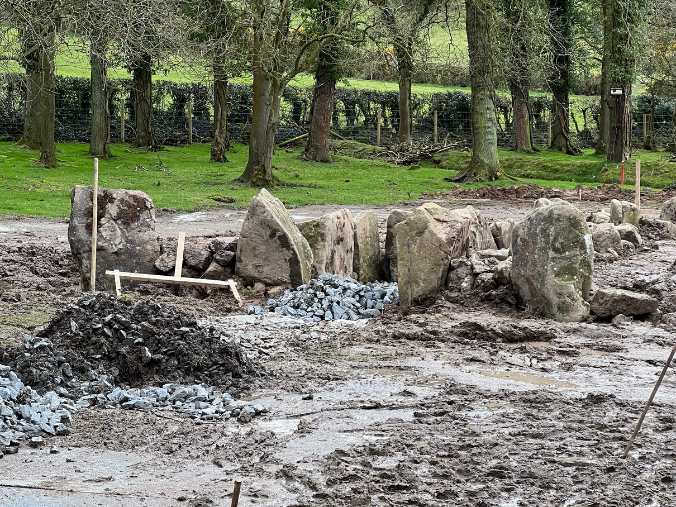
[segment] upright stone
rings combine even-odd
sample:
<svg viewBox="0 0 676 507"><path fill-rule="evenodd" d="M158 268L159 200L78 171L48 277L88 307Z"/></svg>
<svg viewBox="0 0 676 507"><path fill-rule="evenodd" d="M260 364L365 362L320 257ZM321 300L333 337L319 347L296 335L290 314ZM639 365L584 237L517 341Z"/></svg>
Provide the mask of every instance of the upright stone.
<svg viewBox="0 0 676 507"><path fill-rule="evenodd" d="M253 197L245 218L237 245L237 253L236 274L248 282L262 282L268 285L300 285L309 282L313 257L307 241L301 234L282 203L263 188L257 196Z"/></svg>
<svg viewBox="0 0 676 507"><path fill-rule="evenodd" d="M640 213L638 208L634 203L612 199L610 206L610 213L609 222L615 225L619 225L623 223L627 223L638 227L639 223Z"/></svg>
<svg viewBox="0 0 676 507"><path fill-rule="evenodd" d="M351 211L344 209L299 224L298 228L307 241L313 253L312 275L316 276L326 273L330 273L345 277L351 276L353 269L354 245L354 224Z"/></svg>
<svg viewBox="0 0 676 507"><path fill-rule="evenodd" d="M397 258L396 233L396 225L407 219L411 214L411 212L400 210L393 210L387 220L387 225L385 247L385 251L383 261L384 274L386 279L390 281L396 282L398 277Z"/></svg>
<svg viewBox="0 0 676 507"><path fill-rule="evenodd" d="M496 245L500 249L511 249L512 235L516 223L513 219L509 218L510 219L495 221L491 226L491 232Z"/></svg>
<svg viewBox="0 0 676 507"><path fill-rule="evenodd" d="M398 266L399 264L398 285L401 306L408 306L421 296L437 292L445 284L451 260L466 252L470 228L470 221L468 217L453 213L449 210L432 203L427 203L417 209L404 221L395 226Z"/></svg>
<svg viewBox="0 0 676 507"><path fill-rule="evenodd" d="M114 289L114 280L105 277L105 270L116 270L150 274L154 272L154 263L160 253L160 247L155 231L155 219L154 206L150 197L143 192L118 189L99 188L97 197L98 213L96 288L100 290ZM91 236L92 232L93 188L79 185L71 190L71 211L68 234L71 251L79 268L82 289L86 291L91 289L90 267L91 263Z"/></svg>
<svg viewBox="0 0 676 507"><path fill-rule="evenodd" d="M469 220L470 224L468 248L474 251L498 249L490 228L485 218L482 213L471 206L460 209L449 210L451 216Z"/></svg>
<svg viewBox="0 0 676 507"><path fill-rule="evenodd" d="M537 209L515 227L512 242L513 259L510 275L513 285L526 305L531 309L547 317L560 321L581 321L588 317L590 309L588 301L592 278L594 249L592 236L581 212L571 204L552 204Z"/></svg>
<svg viewBox="0 0 676 507"><path fill-rule="evenodd" d="M359 281L363 284L377 280L378 276L380 256L380 246L378 222L378 217L373 211L358 214L354 218L354 253L353 270L357 273Z"/></svg>
<svg viewBox="0 0 676 507"><path fill-rule="evenodd" d="M672 197L664 203L660 216L660 220L668 221L676 223L676 197Z"/></svg>

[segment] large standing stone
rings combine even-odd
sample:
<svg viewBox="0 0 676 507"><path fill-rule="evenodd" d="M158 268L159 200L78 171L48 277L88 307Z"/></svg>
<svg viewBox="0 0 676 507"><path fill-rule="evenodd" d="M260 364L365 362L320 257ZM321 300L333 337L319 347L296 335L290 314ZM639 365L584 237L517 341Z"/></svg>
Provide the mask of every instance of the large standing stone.
<svg viewBox="0 0 676 507"><path fill-rule="evenodd" d="M350 277L353 271L354 243L354 224L351 212L347 208L302 223L298 225L299 230L306 239L313 253L312 275L316 276L326 273L330 273L345 277Z"/></svg>
<svg viewBox="0 0 676 507"><path fill-rule="evenodd" d="M511 249L512 233L516 223L513 219L509 218L510 219L495 221L491 226L491 232L496 245L500 249Z"/></svg>
<svg viewBox="0 0 676 507"><path fill-rule="evenodd" d="M469 219L470 225L468 248L474 251L493 249L497 249L497 246L488 223L482 213L471 206L460 209L449 210L452 216L456 216L463 219Z"/></svg>
<svg viewBox="0 0 676 507"><path fill-rule="evenodd" d="M642 315L652 313L656 311L658 307L658 300L645 294L637 293L620 289L597 289L591 302L591 312L601 317L609 317L621 314L626 315Z"/></svg>
<svg viewBox="0 0 676 507"><path fill-rule="evenodd" d="M237 253L236 274L249 282L259 281L269 285L284 285L291 284L297 286L309 282L313 258L309 244L297 228L283 204L263 188L258 196L253 197L245 218L237 245Z"/></svg>
<svg viewBox="0 0 676 507"><path fill-rule="evenodd" d="M640 213L638 207L633 203L626 201L621 201L613 199L610 204L610 213L609 222L615 225L626 223L631 224L637 227L639 226Z"/></svg>
<svg viewBox="0 0 676 507"><path fill-rule="evenodd" d="M386 280L396 282L398 277L397 257L396 236L396 225L407 219L412 213L408 211L398 210L393 210L391 214L388 216L386 233L385 250L383 261L383 269Z"/></svg>
<svg viewBox="0 0 676 507"><path fill-rule="evenodd" d="M602 224L594 224L592 227L592 235L594 248L596 252L602 253L606 254L610 248L618 252L622 250L621 237L613 224L609 223L604 223Z"/></svg>
<svg viewBox="0 0 676 507"><path fill-rule="evenodd" d="M466 251L470 227L470 219L454 213L433 203L427 203L417 209L403 222L396 225L396 236L397 256L399 268L398 281L399 297L401 306L409 306L417 297L437 292L446 282L450 261Z"/></svg>
<svg viewBox="0 0 676 507"><path fill-rule="evenodd" d="M97 197L98 215L96 289L114 289L114 280L105 277L105 271L117 269L121 271L151 274L154 270L154 264L160 253L160 247L155 231L155 215L153 202L148 195L140 191L99 188ZM82 289L86 291L91 289L90 269L91 263L91 236L92 232L93 188L79 185L71 190L71 213L68 232L69 243L80 272Z"/></svg>
<svg viewBox="0 0 676 507"><path fill-rule="evenodd" d="M357 273L359 281L363 284L374 281L378 279L380 248L378 221L377 215L371 211L359 214L354 217L354 253L353 270Z"/></svg>
<svg viewBox="0 0 676 507"><path fill-rule="evenodd" d="M670 221L676 223L676 197L672 197L664 203L660 216L660 220Z"/></svg>
<svg viewBox="0 0 676 507"><path fill-rule="evenodd" d="M581 212L571 204L553 204L537 209L515 227L513 235L512 246L513 256L510 274L512 283L527 306L549 318L553 318L560 321L581 321L589 315L589 306L587 302L591 285L593 268L593 241L588 227Z"/></svg>

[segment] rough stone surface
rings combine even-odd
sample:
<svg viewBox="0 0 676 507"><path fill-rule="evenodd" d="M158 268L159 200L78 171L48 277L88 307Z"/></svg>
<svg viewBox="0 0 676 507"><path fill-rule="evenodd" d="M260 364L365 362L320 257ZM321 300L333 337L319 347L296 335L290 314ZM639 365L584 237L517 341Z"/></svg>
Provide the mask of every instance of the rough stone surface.
<svg viewBox="0 0 676 507"><path fill-rule="evenodd" d="M513 219L508 219L506 220L500 220L496 221L491 224L491 233L498 249L511 249L512 233L516 223Z"/></svg>
<svg viewBox="0 0 676 507"><path fill-rule="evenodd" d="M631 242L634 246L638 246L642 245L643 241L637 227L633 225L629 224L620 224L622 225L614 226L623 241L627 241Z"/></svg>
<svg viewBox="0 0 676 507"><path fill-rule="evenodd" d="M358 214L354 218L354 249L353 268L360 283L366 283L378 280L380 260L380 246L378 222L378 217L373 211Z"/></svg>
<svg viewBox="0 0 676 507"><path fill-rule="evenodd" d="M626 223L631 224L637 227L639 226L640 213L638 207L633 203L626 201L620 201L616 199L612 199L610 205L610 213L609 222L615 225Z"/></svg>
<svg viewBox="0 0 676 507"><path fill-rule="evenodd" d="M313 277L326 273L347 277L351 275L353 271L354 245L354 224L351 211L344 209L299 224L298 228L307 241L313 253L312 275Z"/></svg>
<svg viewBox="0 0 676 507"><path fill-rule="evenodd" d="M312 251L307 241L296 227L287 211L281 202L270 194L267 190L263 189L258 195L252 198L237 244L237 255L236 274L248 282L260 281L268 285L283 285L287 284L300 285L310 280L313 258Z"/></svg>
<svg viewBox="0 0 676 507"><path fill-rule="evenodd" d="M401 305L408 306L421 296L434 293L445 285L451 259L458 257L467 249L470 230L470 219L462 214L454 213L433 203L427 203L418 208L403 222L396 225L397 256L399 267L398 285Z"/></svg>
<svg viewBox="0 0 676 507"><path fill-rule="evenodd" d="M385 279L396 283L398 276L397 258L396 235L396 225L407 219L411 212L400 210L395 210L388 216L385 245L385 250L383 260L383 274Z"/></svg>
<svg viewBox="0 0 676 507"><path fill-rule="evenodd" d="M676 224L676 197L672 197L664 203L662 210L660 214L660 220L669 221Z"/></svg>
<svg viewBox="0 0 676 507"><path fill-rule="evenodd" d="M655 222L664 226L667 230L669 235L672 239L676 239L676 223L673 222L669 220L664 220L658 219L660 220L655 220Z"/></svg>
<svg viewBox="0 0 676 507"><path fill-rule="evenodd" d="M499 262L494 273L494 278L496 282L500 285L507 285L511 284L511 278L512 258Z"/></svg>
<svg viewBox="0 0 676 507"><path fill-rule="evenodd" d="M229 266L225 267L221 265L214 260L207 269L202 276L202 277L206 279L226 281L232 278L232 270Z"/></svg>
<svg viewBox="0 0 676 507"><path fill-rule="evenodd" d="M587 219L588 222L595 223L595 224L608 223L610 220L610 213L604 212L594 212L589 215Z"/></svg>
<svg viewBox="0 0 676 507"><path fill-rule="evenodd" d="M492 234L491 229L482 213L471 206L460 209L449 210L450 216L456 217L462 219L468 219L470 222L470 226L468 244L468 248L471 252L480 250L497 249L497 246Z"/></svg>
<svg viewBox="0 0 676 507"><path fill-rule="evenodd" d="M524 302L530 309L547 317L562 321L582 321L589 315L589 306L587 302L592 279L593 265L593 240L588 226L579 210L570 204L554 204L537 209L515 227L512 244L513 255L511 273L512 284Z"/></svg>
<svg viewBox="0 0 676 507"><path fill-rule="evenodd" d="M652 313L656 311L658 306L658 300L645 294L633 292L621 289L597 289L591 302L591 312L601 317L612 317L620 314L627 315L642 315Z"/></svg>
<svg viewBox="0 0 676 507"><path fill-rule="evenodd" d="M635 245L629 241L623 240L622 241L622 250L626 250L630 252L634 252L635 250Z"/></svg>
<svg viewBox="0 0 676 507"><path fill-rule="evenodd" d="M552 204L564 204L569 202L560 198L556 197L549 199L550 198L546 198L542 197L544 198L538 198L534 203L534 207L537 208L548 206Z"/></svg>
<svg viewBox="0 0 676 507"><path fill-rule="evenodd" d="M594 248L596 252L603 253L607 253L609 249L612 249L618 251L622 249L621 243L622 239L619 233L613 224L609 223L603 223L601 224L594 224L592 228L592 233Z"/></svg>
<svg viewBox="0 0 676 507"><path fill-rule="evenodd" d="M208 247L201 245L190 243L186 243L184 247L183 264L187 267L199 272L205 271L210 265L212 258L212 252Z"/></svg>
<svg viewBox="0 0 676 507"><path fill-rule="evenodd" d="M481 250L476 252L476 255L481 259L485 259L492 258L496 259L500 261L506 260L509 256L509 249L489 249L487 250Z"/></svg>
<svg viewBox="0 0 676 507"><path fill-rule="evenodd" d="M105 271L117 269L121 271L144 273L153 273L155 260L160 256L160 246L155 233L155 212L153 203L148 195L140 191L99 188L97 197L98 215L96 288L101 290L114 288L114 280L105 277ZM78 266L83 290L88 291L91 286L90 273L92 217L92 187L78 186L71 190L71 211L68 234L71 251Z"/></svg>

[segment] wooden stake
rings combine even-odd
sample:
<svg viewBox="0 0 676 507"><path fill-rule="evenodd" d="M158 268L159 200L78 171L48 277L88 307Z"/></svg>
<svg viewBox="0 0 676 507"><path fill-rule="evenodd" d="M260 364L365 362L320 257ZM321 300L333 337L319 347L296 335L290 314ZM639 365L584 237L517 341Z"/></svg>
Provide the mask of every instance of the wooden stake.
<svg viewBox="0 0 676 507"><path fill-rule="evenodd" d="M184 247L185 237L185 232L179 232L178 244L176 258L174 277L181 278L183 258Z"/></svg>
<svg viewBox="0 0 676 507"><path fill-rule="evenodd" d="M242 479L237 479L236 478L233 492L232 499L231 507L238 507L238 503L240 492Z"/></svg>
<svg viewBox="0 0 676 507"><path fill-rule="evenodd" d="M91 254L90 281L91 291L95 293L96 287L96 252L97 244L98 222L98 181L99 163L98 158L94 158L94 177L92 199L92 243Z"/></svg>
<svg viewBox="0 0 676 507"><path fill-rule="evenodd" d="M380 107L377 111L377 133L376 144L379 148L380 145L381 135L381 111Z"/></svg>
<svg viewBox="0 0 676 507"><path fill-rule="evenodd" d="M188 143L191 144L193 143L193 135L192 120L193 122L192 113L192 103L190 100L188 103Z"/></svg>
<svg viewBox="0 0 676 507"><path fill-rule="evenodd" d="M641 164L640 159L636 161L636 165L635 188L635 203L640 211L641 206L640 199L640 191L641 169Z"/></svg>
<svg viewBox="0 0 676 507"><path fill-rule="evenodd" d="M124 99L121 99L120 106L121 131L121 143L125 143L125 103Z"/></svg>
<svg viewBox="0 0 676 507"><path fill-rule="evenodd" d="M438 111L434 109L434 145L438 144Z"/></svg>
<svg viewBox="0 0 676 507"><path fill-rule="evenodd" d="M649 409L667 371L673 359L676 352L676 344L672 349L669 357L655 385L650 397L647 402L642 413L633 433L625 449L622 457L626 458L640 429L646 415Z"/></svg>
<svg viewBox="0 0 676 507"><path fill-rule="evenodd" d="M122 295L121 294L120 273L119 270L114 270L115 283L116 295L118 298Z"/></svg>

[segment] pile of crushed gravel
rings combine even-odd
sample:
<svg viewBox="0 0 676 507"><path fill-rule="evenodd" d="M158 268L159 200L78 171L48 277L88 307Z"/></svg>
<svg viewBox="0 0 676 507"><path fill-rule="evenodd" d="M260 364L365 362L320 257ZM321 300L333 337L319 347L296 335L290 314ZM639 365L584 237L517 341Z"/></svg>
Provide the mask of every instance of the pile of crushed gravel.
<svg viewBox="0 0 676 507"><path fill-rule="evenodd" d="M382 314L385 304L398 304L399 300L397 283L374 282L363 285L351 278L345 278L330 274L323 274L317 279L310 280L308 284L299 286L295 291L287 291L280 299L270 299L266 307L250 306L248 310L248 314L258 314L266 312L271 312L308 321L355 320L378 317Z"/></svg>

